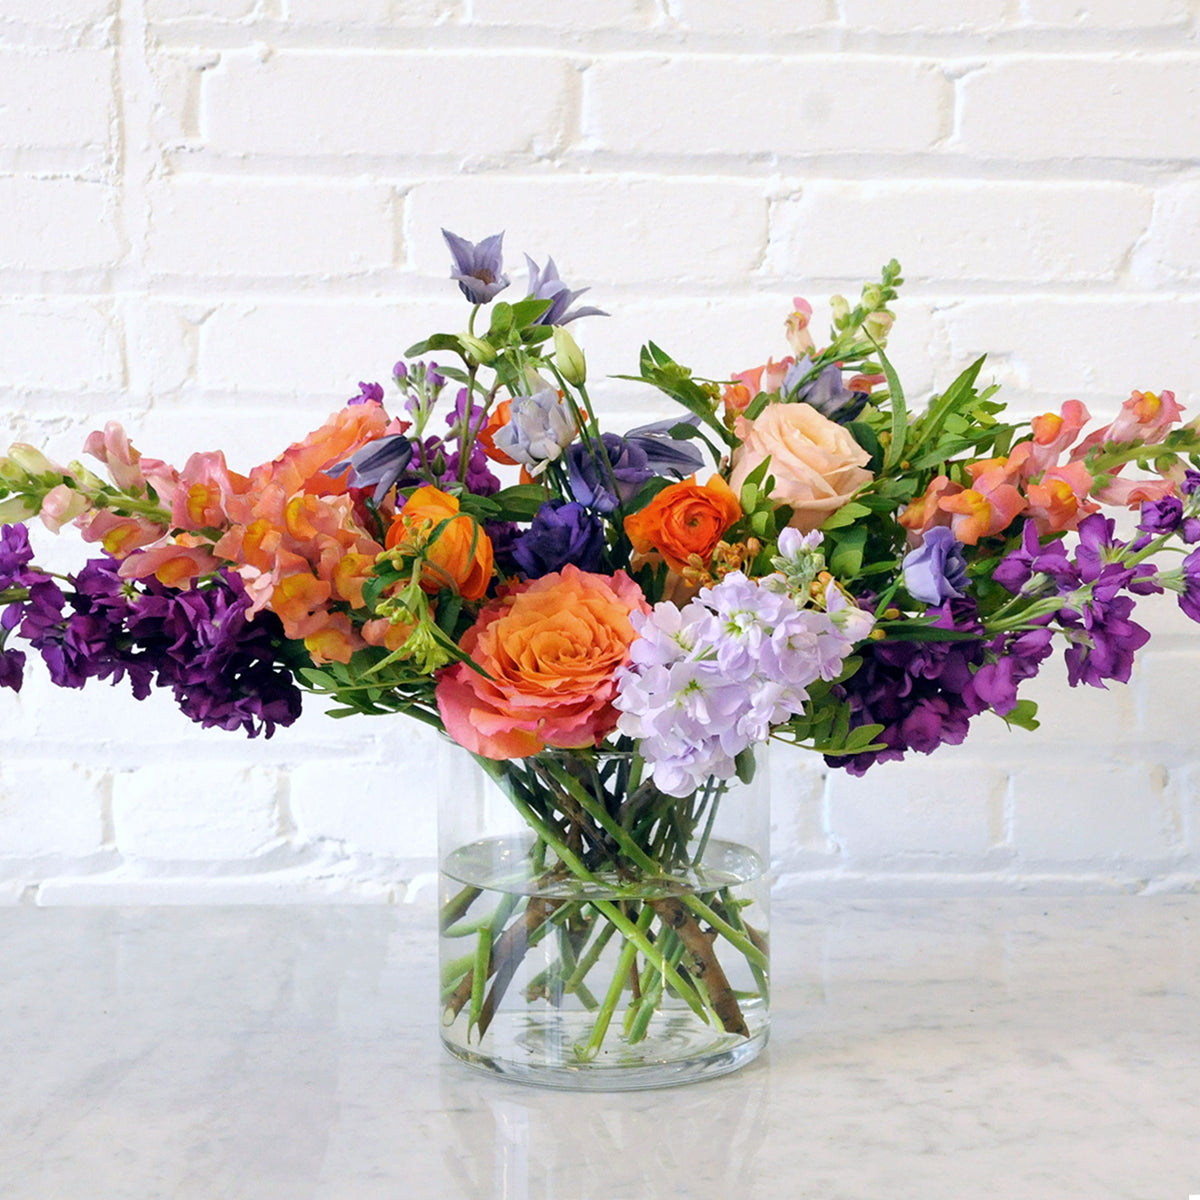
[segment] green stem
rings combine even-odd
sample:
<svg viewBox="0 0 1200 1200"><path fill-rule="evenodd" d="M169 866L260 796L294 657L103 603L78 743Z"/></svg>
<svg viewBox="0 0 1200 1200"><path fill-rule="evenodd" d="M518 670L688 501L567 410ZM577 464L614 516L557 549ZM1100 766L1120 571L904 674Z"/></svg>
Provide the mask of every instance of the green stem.
<svg viewBox="0 0 1200 1200"><path fill-rule="evenodd" d="M692 1011L707 1024L709 1019L704 1007L695 990L664 958L654 946L615 905L609 901L593 898L591 902L618 930L628 941L633 941L646 957L656 964ZM562 841L547 822L515 794L511 794L510 799L524 819L546 842L576 878L601 886L605 886ZM482 760L485 769L495 777L498 771L502 775L502 769L488 760Z"/></svg>
<svg viewBox="0 0 1200 1200"><path fill-rule="evenodd" d="M546 766L553 777L618 844L625 855L653 879L665 878L662 869L604 809L569 772L551 760ZM679 898L694 913L715 928L749 960L766 969L769 962L764 954L696 895L686 894Z"/></svg>
<svg viewBox="0 0 1200 1200"><path fill-rule="evenodd" d="M637 947L633 941L627 941L620 954L614 975L598 1014L588 1041L578 1055L586 1061L592 1061L599 1052L622 992L626 986L635 962ZM646 904L640 914L635 928L644 939L655 914L652 908Z"/></svg>

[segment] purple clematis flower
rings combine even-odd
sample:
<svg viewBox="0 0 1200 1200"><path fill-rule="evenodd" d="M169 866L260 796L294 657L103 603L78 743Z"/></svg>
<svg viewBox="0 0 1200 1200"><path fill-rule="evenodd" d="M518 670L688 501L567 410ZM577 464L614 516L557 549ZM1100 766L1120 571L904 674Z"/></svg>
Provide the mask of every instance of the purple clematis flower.
<svg viewBox="0 0 1200 1200"><path fill-rule="evenodd" d="M560 278L553 258L548 258L545 268L541 268L526 254L529 273L529 296L536 299L552 301L549 307L534 324L563 326L580 317L608 314L602 310L589 306L568 311L572 303L588 289L571 290Z"/></svg>
<svg viewBox="0 0 1200 1200"><path fill-rule="evenodd" d="M626 433L625 439L627 443L643 451L647 459L647 465L653 474L673 475L680 480L702 469L704 461L700 449L687 441L673 437L669 431L677 425L683 424L699 427L699 417L693 415L683 418L672 418L638 427Z"/></svg>
<svg viewBox="0 0 1200 1200"><path fill-rule="evenodd" d="M509 277L502 272L502 246L503 232L491 236L478 243L472 243L444 229L442 234L453 255L454 263L450 277L457 281L461 290L468 300L476 304L488 303L509 284Z"/></svg>
<svg viewBox="0 0 1200 1200"><path fill-rule="evenodd" d="M389 491L402 477L413 458L414 450L413 444L404 434L391 434L375 439L355 452L351 457L333 465L329 470L335 476L350 468L349 486L362 489L374 488L373 499L376 505L381 503Z"/></svg>

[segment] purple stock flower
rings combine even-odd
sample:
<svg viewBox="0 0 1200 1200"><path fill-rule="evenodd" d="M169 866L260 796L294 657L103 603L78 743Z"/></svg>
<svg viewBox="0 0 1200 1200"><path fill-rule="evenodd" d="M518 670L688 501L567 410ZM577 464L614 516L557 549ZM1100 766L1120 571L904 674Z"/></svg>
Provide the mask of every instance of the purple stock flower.
<svg viewBox="0 0 1200 1200"><path fill-rule="evenodd" d="M1182 588L1178 597L1178 604L1185 614L1194 621L1200 622L1200 550L1196 550L1185 557L1182 564Z"/></svg>
<svg viewBox="0 0 1200 1200"><path fill-rule="evenodd" d="M23 671L26 657L23 651L11 649L0 649L0 687L8 688L16 692L20 691L23 680Z"/></svg>
<svg viewBox="0 0 1200 1200"><path fill-rule="evenodd" d="M1074 556L1080 579L1084 584L1092 584L1092 597L1102 603L1110 602L1123 588L1141 595L1161 592L1162 588L1155 578L1157 571L1153 564L1146 562L1134 566L1126 565L1123 558L1130 547L1114 537L1115 521L1097 513L1087 517L1078 525L1079 543Z"/></svg>
<svg viewBox="0 0 1200 1200"><path fill-rule="evenodd" d="M682 418L672 418L638 427L625 433L625 442L639 449L646 455L648 468L653 474L672 475L680 480L700 470L704 464L703 454L691 442L671 436L671 430L681 424L698 427L700 417L693 415Z"/></svg>
<svg viewBox="0 0 1200 1200"><path fill-rule="evenodd" d="M1058 618L1071 643L1065 652L1069 683L1073 686L1085 683L1091 686L1105 687L1105 679L1128 683L1132 670L1135 652L1149 640L1150 633L1130 619L1135 602L1127 596L1117 596L1109 601L1095 600L1082 606L1082 611L1060 610Z"/></svg>
<svg viewBox="0 0 1200 1200"><path fill-rule="evenodd" d="M361 405L372 401L382 403L384 399L384 388L377 382L359 382L360 392L347 401L347 406Z"/></svg>
<svg viewBox="0 0 1200 1200"><path fill-rule="evenodd" d="M33 559L33 551L30 545L26 525L17 523L0 526L0 589L10 586L25 586L26 574L24 570Z"/></svg>
<svg viewBox="0 0 1200 1200"><path fill-rule="evenodd" d="M1079 586L1079 573L1075 565L1068 559L1065 546L1061 539L1055 539L1042 547L1034 521L1030 520L1024 524L1021 546L1008 552L994 570L993 579L1014 594L1019 594L1035 575L1044 575L1053 582L1058 593L1068 592Z"/></svg>
<svg viewBox="0 0 1200 1200"><path fill-rule="evenodd" d="M550 501L541 505L529 528L516 539L511 550L512 559L527 578L534 579L560 570L569 563L582 570L592 572L598 569L605 546L603 526L597 516L576 502Z"/></svg>
<svg viewBox="0 0 1200 1200"><path fill-rule="evenodd" d="M491 236L478 243L473 243L444 229L442 234L453 256L451 278L458 282L461 291L467 299L476 304L488 303L509 284L509 280L502 270L502 232Z"/></svg>
<svg viewBox="0 0 1200 1200"><path fill-rule="evenodd" d="M925 533L922 545L912 551L904 558L902 566L905 586L914 598L930 605L940 604L947 599L964 597L967 582L965 553L962 545L947 526L935 526Z"/></svg>
<svg viewBox="0 0 1200 1200"><path fill-rule="evenodd" d="M1138 529L1144 532L1153 534L1170 533L1179 529L1182 523L1184 514L1183 502L1177 497L1168 496L1159 500L1142 502Z"/></svg>
<svg viewBox="0 0 1200 1200"><path fill-rule="evenodd" d="M590 306L568 311L576 299L589 289L572 290L562 281L552 258L548 258L543 270L526 254L529 273L528 295L535 299L551 301L550 306L537 320L534 324L562 326L581 317L608 314L602 310Z"/></svg>
<svg viewBox="0 0 1200 1200"><path fill-rule="evenodd" d="M859 648L863 663L856 673L833 689L850 707L852 729L865 724L879 724L884 727L875 739L887 748L848 756L826 756L827 765L845 768L852 775L863 775L874 763L901 760L909 750L927 754L944 744L959 744L966 738L970 720L988 707L974 687L973 670L984 661L984 644L978 637L948 641L868 641ZM980 629L972 602L963 600L930 611L939 627L972 634Z"/></svg>
<svg viewBox="0 0 1200 1200"><path fill-rule="evenodd" d="M1014 634L1001 635L987 645L989 660L977 668L973 677L973 685L976 693L988 707L1002 715L1012 711L1018 700L1017 691L1019 684L1035 676L1043 663L1053 652L1053 632L1048 627L1051 616L1039 617L1039 627Z"/></svg>
<svg viewBox="0 0 1200 1200"><path fill-rule="evenodd" d="M633 499L641 488L653 475L646 453L639 445L612 433L602 433L599 444L591 438L568 447L566 459L569 486L574 499L586 507L608 514Z"/></svg>

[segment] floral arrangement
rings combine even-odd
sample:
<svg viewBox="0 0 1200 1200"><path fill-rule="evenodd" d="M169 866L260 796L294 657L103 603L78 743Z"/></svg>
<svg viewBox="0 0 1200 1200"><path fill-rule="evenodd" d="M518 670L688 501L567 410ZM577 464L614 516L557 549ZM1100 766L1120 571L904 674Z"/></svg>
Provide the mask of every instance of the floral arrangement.
<svg viewBox="0 0 1200 1200"><path fill-rule="evenodd" d="M504 782L554 868L584 880L652 865L660 879L696 854L665 861L663 845L692 843L727 782L749 775L753 748L772 738L811 748L851 773L962 739L984 711L1032 729L1036 707L1017 694L1061 645L1071 685L1125 681L1147 633L1133 618L1136 597L1172 590L1190 618L1200 615L1200 437L1169 391L1133 393L1114 421L1096 427L1078 400L1024 424L1007 422L977 362L915 412L885 353L901 269L892 261L856 303L834 296L830 336L819 346L803 299L782 324L788 356L721 378L700 378L649 342L633 379L670 397L680 415L620 433L601 430L587 390L588 364L567 327L590 314L554 268L531 261L525 298L507 304L500 234L475 244L446 232L455 280L471 306L465 332L435 334L411 347L392 371L396 400L369 382L315 432L242 475L217 450L194 453L180 468L140 454L115 422L83 444L108 479L77 461L60 467L30 445L12 445L0 467L0 685L20 689L28 644L60 686L127 679L137 697L168 687L185 714L205 725L268 735L298 717L303 690L335 699L334 715L403 713L442 730ZM582 905L570 919L614 926L674 995L735 1033L746 1029L713 971L680 971L668 936L704 956L686 922L650 933L652 920ZM55 532L69 523L97 553L71 576L38 567L23 522L36 517ZM700 888L687 918L730 941L759 974L766 963L736 905ZM487 1029L480 976L501 978L503 961L484 956L447 979L448 1004L467 1007L479 1036ZM603 749L629 756L615 777L595 775L592 764ZM568 919L552 904L540 919L524 916L525 938ZM1104 506L1134 510L1136 528L1121 536ZM650 794L658 807L648 824L629 816ZM505 922L489 921L488 946L498 955ZM464 918L461 894L446 909L450 926Z"/></svg>

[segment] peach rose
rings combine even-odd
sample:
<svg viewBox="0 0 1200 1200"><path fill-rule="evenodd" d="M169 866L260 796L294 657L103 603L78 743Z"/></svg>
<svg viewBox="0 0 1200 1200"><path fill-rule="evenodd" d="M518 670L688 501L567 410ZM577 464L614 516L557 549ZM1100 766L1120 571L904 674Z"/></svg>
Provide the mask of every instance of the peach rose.
<svg viewBox="0 0 1200 1200"><path fill-rule="evenodd" d="M735 494L720 476L714 475L704 486L696 485L693 478L665 487L644 508L625 519L624 527L636 553L645 554L655 551L659 552L673 572L682 573L691 555L697 554L706 567L723 535L743 514Z"/></svg>
<svg viewBox="0 0 1200 1200"><path fill-rule="evenodd" d="M650 610L638 586L621 570L610 576L588 573L568 564L563 570L514 587L482 609L474 625L459 643L486 675L460 662L440 676L435 695L446 730L454 740L472 752L493 759L525 758L547 747L572 748L595 745L616 727L617 713L611 702L616 692L615 671L628 661L630 644L637 638L629 615Z"/></svg>
<svg viewBox="0 0 1200 1200"><path fill-rule="evenodd" d="M777 403L769 405L754 421L739 416L734 429L743 444L733 453L730 486L738 494L751 471L769 457L768 472L776 481L770 498L793 509L790 525L806 533L818 528L828 516L848 502L856 491L874 478L864 467L871 458L844 427L832 422L807 403Z"/></svg>
<svg viewBox="0 0 1200 1200"><path fill-rule="evenodd" d="M464 599L477 600L485 595L493 573L493 548L489 538L475 521L467 515L459 515L460 507L458 499L434 487L425 485L415 491L397 516L387 535L386 546L389 550L428 521L431 530L444 521L449 521L428 547L422 582L423 590L435 592L446 586L455 588Z"/></svg>

